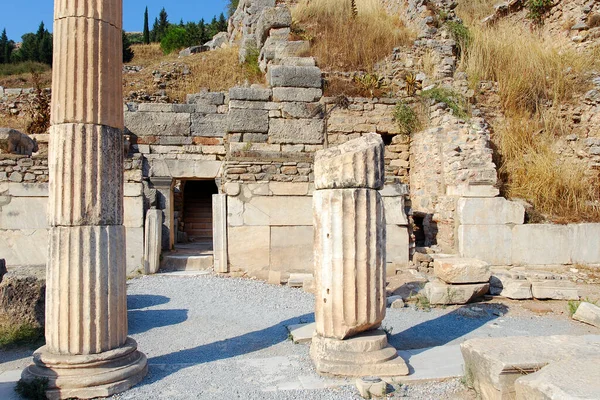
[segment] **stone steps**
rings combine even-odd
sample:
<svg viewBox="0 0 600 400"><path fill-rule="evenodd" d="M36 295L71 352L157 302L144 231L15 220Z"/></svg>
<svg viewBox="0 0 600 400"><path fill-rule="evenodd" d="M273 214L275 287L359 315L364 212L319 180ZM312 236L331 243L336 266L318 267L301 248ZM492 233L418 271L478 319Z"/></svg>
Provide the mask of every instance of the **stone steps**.
<svg viewBox="0 0 600 400"><path fill-rule="evenodd" d="M161 270L168 271L191 271L213 269L214 258L211 250L210 254L206 254L190 255L175 255L177 254L166 255L161 262Z"/></svg>

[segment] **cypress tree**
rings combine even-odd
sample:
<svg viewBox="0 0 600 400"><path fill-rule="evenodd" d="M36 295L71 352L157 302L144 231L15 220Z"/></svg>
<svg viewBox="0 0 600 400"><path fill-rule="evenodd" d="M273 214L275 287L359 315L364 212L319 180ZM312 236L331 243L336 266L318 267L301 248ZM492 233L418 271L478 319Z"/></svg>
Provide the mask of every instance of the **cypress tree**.
<svg viewBox="0 0 600 400"><path fill-rule="evenodd" d="M159 25L158 18L155 18L155 19L151 33L151 41L154 42L158 42L157 35L159 29Z"/></svg>
<svg viewBox="0 0 600 400"><path fill-rule="evenodd" d="M129 38L126 34L124 30L122 32L122 41L123 45L122 47L123 51L122 56L124 64L125 63L129 62L133 59L134 55L134 51L131 48L131 44Z"/></svg>
<svg viewBox="0 0 600 400"><path fill-rule="evenodd" d="M148 7L146 7L144 15L144 19L143 36L143 43L145 44L149 44L150 42L150 33L149 29L148 12Z"/></svg>
<svg viewBox="0 0 600 400"><path fill-rule="evenodd" d="M228 27L228 23L223 13L221 13L218 20L217 24L217 28L218 32L227 32Z"/></svg>
<svg viewBox="0 0 600 400"><path fill-rule="evenodd" d="M6 29L5 28L0 36L0 64L8 63L10 61L10 57L8 53L9 45L9 43L8 38L6 33Z"/></svg>

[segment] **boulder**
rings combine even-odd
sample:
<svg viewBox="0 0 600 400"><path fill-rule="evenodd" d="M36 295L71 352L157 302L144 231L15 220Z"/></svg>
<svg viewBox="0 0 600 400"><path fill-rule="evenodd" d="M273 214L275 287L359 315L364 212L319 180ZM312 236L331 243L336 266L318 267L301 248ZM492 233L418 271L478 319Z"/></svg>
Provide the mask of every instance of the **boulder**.
<svg viewBox="0 0 600 400"><path fill-rule="evenodd" d="M434 280L426 284L423 291L430 304L435 305L465 304L487 293L489 289L489 283L461 284L448 284L440 280Z"/></svg>
<svg viewBox="0 0 600 400"><path fill-rule="evenodd" d="M520 300L533 298L531 287L531 283L525 279L518 279L508 271L494 271L490 279L490 294L494 295L498 295L512 299Z"/></svg>
<svg viewBox="0 0 600 400"><path fill-rule="evenodd" d="M447 283L457 284L466 283L486 283L489 281L491 274L490 267L488 263L476 259L453 257L451 258L444 258L436 259L433 264L435 276Z"/></svg>
<svg viewBox="0 0 600 400"><path fill-rule="evenodd" d="M179 53L179 57L185 57L189 55L207 51L211 50L209 49L211 48L205 45L199 45L197 46L192 46L182 50Z"/></svg>
<svg viewBox="0 0 600 400"><path fill-rule="evenodd" d="M20 268L12 270L5 274L0 285L0 315L10 323L15 325L30 324L36 327L43 327L45 320L45 267L20 267Z"/></svg>
<svg viewBox="0 0 600 400"><path fill-rule="evenodd" d="M573 319L592 325L596 327L600 328L600 308L596 305L586 302L581 302L574 315L573 314Z"/></svg>
<svg viewBox="0 0 600 400"><path fill-rule="evenodd" d="M30 156L39 150L37 142L35 139L31 139L28 135L14 129L6 128L0 128L0 149L2 153L9 154L27 155Z"/></svg>
<svg viewBox="0 0 600 400"><path fill-rule="evenodd" d="M223 47L227 45L229 41L229 38L227 32L219 32L209 41L204 44L204 47L208 47L210 50L214 50Z"/></svg>
<svg viewBox="0 0 600 400"><path fill-rule="evenodd" d="M384 182L384 145L381 136L375 133L371 133L356 139L351 140L341 145L316 152L314 165L315 179L315 189L325 189L356 188L382 189Z"/></svg>

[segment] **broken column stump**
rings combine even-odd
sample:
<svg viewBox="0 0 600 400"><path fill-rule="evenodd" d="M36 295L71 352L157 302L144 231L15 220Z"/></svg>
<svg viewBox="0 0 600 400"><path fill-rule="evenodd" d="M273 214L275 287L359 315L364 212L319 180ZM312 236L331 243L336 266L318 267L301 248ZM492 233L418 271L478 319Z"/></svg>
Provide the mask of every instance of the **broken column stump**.
<svg viewBox="0 0 600 400"><path fill-rule="evenodd" d="M316 299L315 313L316 329L311 346L311 356L319 373L336 375L355 376L375 375L384 376L408 375L408 368L405 362L397 356L397 350L388 345L386 333L378 328L385 316L386 307L385 250L386 240L384 208L378 189L382 189L384 181L383 142L378 134L369 134L337 147L317 152L315 159L315 191L313 195L313 209L315 236L314 257L315 261Z"/></svg>

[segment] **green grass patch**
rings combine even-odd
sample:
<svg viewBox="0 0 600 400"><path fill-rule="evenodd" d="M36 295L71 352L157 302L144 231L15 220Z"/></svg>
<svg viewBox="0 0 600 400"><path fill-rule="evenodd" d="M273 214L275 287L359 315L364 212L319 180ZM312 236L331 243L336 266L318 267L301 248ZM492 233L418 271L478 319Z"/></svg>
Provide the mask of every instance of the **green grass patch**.
<svg viewBox="0 0 600 400"><path fill-rule="evenodd" d="M421 93L422 98L434 100L437 103L444 103L450 108L455 116L462 119L466 119L468 116L468 111L466 99L458 93L450 89L441 87L435 87L431 89L426 90Z"/></svg>
<svg viewBox="0 0 600 400"><path fill-rule="evenodd" d="M22 346L30 346L43 344L44 339L44 328L40 327L36 327L30 324L25 324L16 326L7 324L0 324L0 349L4 349Z"/></svg>
<svg viewBox="0 0 600 400"><path fill-rule="evenodd" d="M419 117L417 113L407 104L403 102L397 103L393 113L393 117L399 128L402 134L409 135L417 131L421 128L421 122Z"/></svg>
<svg viewBox="0 0 600 400"><path fill-rule="evenodd" d="M473 37L467 26L465 26L462 22L454 21L447 21L446 25L452 37L457 44L458 48L460 52L459 56L466 54L468 48L471 44L473 40Z"/></svg>
<svg viewBox="0 0 600 400"><path fill-rule="evenodd" d="M0 64L0 77L6 76L17 75L28 73L34 71L39 73L47 71L51 69L49 65L41 63L28 61L27 62L15 63L4 64Z"/></svg>
<svg viewBox="0 0 600 400"><path fill-rule="evenodd" d="M588 298L578 301L576 300L572 300L568 301L567 305L570 317L571 316L573 316L582 302L585 302L593 304L597 306L599 306L599 304L600 300L592 300Z"/></svg>

